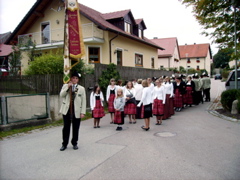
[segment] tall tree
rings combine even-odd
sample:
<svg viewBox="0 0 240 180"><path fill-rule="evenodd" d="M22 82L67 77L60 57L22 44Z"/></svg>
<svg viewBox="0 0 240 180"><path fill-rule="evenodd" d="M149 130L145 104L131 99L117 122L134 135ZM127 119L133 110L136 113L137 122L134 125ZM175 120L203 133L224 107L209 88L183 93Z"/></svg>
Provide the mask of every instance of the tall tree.
<svg viewBox="0 0 240 180"><path fill-rule="evenodd" d="M225 48L227 49L221 49L217 52L218 53L214 55L213 60L213 61L215 68L223 68L227 67L229 62L231 58L231 54L235 51L234 50L230 48Z"/></svg>
<svg viewBox="0 0 240 180"><path fill-rule="evenodd" d="M240 5L239 0L182 0L182 3L186 5L187 6L192 6L193 8L193 12L199 24L203 26L204 30L201 34L208 36L212 39L213 39L213 43L215 43L219 44L219 47L224 49L225 48L234 48L234 19L236 20L237 46L238 51L240 48L239 42L240 40ZM234 14L234 6L236 10L236 13L234 17Z"/></svg>

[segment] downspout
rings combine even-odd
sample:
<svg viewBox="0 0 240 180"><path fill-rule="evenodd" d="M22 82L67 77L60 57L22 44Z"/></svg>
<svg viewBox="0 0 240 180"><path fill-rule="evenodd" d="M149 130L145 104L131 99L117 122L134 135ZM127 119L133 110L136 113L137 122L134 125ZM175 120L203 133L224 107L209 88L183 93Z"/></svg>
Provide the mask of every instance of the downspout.
<svg viewBox="0 0 240 180"><path fill-rule="evenodd" d="M109 43L109 47L110 59L110 63L112 63L112 51L111 42L116 38L119 36L119 32L118 34L111 39L110 39Z"/></svg>

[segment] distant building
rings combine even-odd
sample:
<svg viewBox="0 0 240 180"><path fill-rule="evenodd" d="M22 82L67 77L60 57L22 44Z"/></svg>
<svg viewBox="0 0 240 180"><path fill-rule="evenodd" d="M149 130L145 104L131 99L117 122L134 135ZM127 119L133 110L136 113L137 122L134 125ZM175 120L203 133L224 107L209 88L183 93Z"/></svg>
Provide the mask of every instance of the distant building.
<svg viewBox="0 0 240 180"><path fill-rule="evenodd" d="M10 37L11 33L12 32L8 32L6 33L0 34L0 65L1 71L8 72L9 70L9 62L10 60L9 55L12 53L13 49L12 51L12 47L13 46L4 44L9 37Z"/></svg>
<svg viewBox="0 0 240 180"><path fill-rule="evenodd" d="M144 33L146 26L143 19L135 19L131 11L132 10L127 10L108 13L101 13L82 4L80 4L80 15L86 54L83 58L86 64L91 64L100 63L105 64L114 63L120 66L140 67L157 69L158 54L157 53L158 49L163 49L163 48L154 43L145 37L144 38ZM9 39L7 41L8 44L14 44L18 42L24 42L30 39L36 44L36 55L39 55L57 51L63 49L64 33L64 23L65 13L63 1L55 0L50 1L48 0L37 0L36 2L16 28ZM28 65L28 58L23 53L22 66L22 72Z"/></svg>
<svg viewBox="0 0 240 180"><path fill-rule="evenodd" d="M203 44L195 44L195 43L192 45L181 45L179 46L181 62L180 60L180 66L181 66L188 69L191 68L198 70L202 69L206 69L210 75L211 73L211 69L212 57L211 48L209 43Z"/></svg>
<svg viewBox="0 0 240 180"><path fill-rule="evenodd" d="M155 38L150 40L154 42L154 43L164 48L164 50L158 50L158 68L162 69L163 68L167 69L171 68L175 68L179 69L180 62L180 54L179 50L178 41L176 37L172 37L174 38Z"/></svg>

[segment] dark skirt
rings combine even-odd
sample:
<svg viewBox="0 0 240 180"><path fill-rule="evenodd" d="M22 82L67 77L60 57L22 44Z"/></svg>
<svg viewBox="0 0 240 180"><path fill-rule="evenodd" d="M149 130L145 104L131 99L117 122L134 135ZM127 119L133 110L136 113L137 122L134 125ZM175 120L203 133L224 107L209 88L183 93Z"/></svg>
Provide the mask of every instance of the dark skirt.
<svg viewBox="0 0 240 180"><path fill-rule="evenodd" d="M155 99L154 100L152 114L156 116L163 116L164 112L164 107L163 100Z"/></svg>
<svg viewBox="0 0 240 180"><path fill-rule="evenodd" d="M108 100L108 112L110 113L114 113L115 112L114 105L115 94L110 94L110 96Z"/></svg>
<svg viewBox="0 0 240 180"><path fill-rule="evenodd" d="M192 87L191 86L187 86L186 89L185 100L185 104L191 105L192 103L193 105L193 100Z"/></svg>
<svg viewBox="0 0 240 180"><path fill-rule="evenodd" d="M178 91L180 90L178 89L175 90L174 103L174 107L181 108L183 107L183 96L179 96L182 94Z"/></svg>
<svg viewBox="0 0 240 180"><path fill-rule="evenodd" d="M173 98L169 98L169 109L170 115L174 115L175 111L174 113L174 98L172 97Z"/></svg>
<svg viewBox="0 0 240 180"><path fill-rule="evenodd" d="M166 119L170 117L171 116L170 111L170 105L171 107L170 102L170 94L166 94L166 98L164 106L164 112L163 119Z"/></svg>
<svg viewBox="0 0 240 180"><path fill-rule="evenodd" d="M140 107L136 107L136 119L142 119L141 116L142 104ZM136 100L137 105L139 102L141 102Z"/></svg>
<svg viewBox="0 0 240 180"><path fill-rule="evenodd" d="M101 117L105 116L104 107L102 105L100 100L96 100L96 102L94 110L92 112L92 117L95 118L103 118Z"/></svg>
<svg viewBox="0 0 240 180"><path fill-rule="evenodd" d="M129 103L125 104L124 110L124 114L127 115L136 115L136 105L133 103Z"/></svg>
<svg viewBox="0 0 240 180"><path fill-rule="evenodd" d="M124 118L125 114L124 116L124 111L115 111L114 118L114 124L116 124L120 125L124 124Z"/></svg>
<svg viewBox="0 0 240 180"><path fill-rule="evenodd" d="M141 114L141 118L148 118L152 117L152 104L148 104L148 105L143 106L145 105L142 106Z"/></svg>

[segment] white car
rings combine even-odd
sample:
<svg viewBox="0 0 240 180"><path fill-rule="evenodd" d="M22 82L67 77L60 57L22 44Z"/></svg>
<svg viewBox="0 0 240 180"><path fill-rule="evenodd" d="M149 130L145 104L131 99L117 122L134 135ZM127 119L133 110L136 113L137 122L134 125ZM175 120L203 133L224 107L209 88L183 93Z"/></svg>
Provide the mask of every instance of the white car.
<svg viewBox="0 0 240 180"><path fill-rule="evenodd" d="M232 70L229 74L226 82L225 83L226 90L231 89L235 89L235 70ZM238 84L238 88L236 89L240 89L240 69L238 69L237 71L238 75L237 73Z"/></svg>

